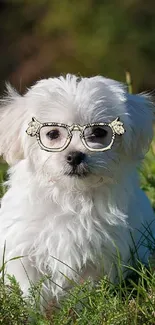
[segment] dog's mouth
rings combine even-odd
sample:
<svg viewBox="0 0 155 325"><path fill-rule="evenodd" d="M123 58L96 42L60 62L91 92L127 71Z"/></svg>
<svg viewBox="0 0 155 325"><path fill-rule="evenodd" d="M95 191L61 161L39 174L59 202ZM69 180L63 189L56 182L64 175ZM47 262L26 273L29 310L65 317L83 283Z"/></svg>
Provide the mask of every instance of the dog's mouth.
<svg viewBox="0 0 155 325"><path fill-rule="evenodd" d="M71 177L75 177L82 178L86 177L91 173L87 172L84 172L80 173L77 171L71 171L67 173L64 174Z"/></svg>
<svg viewBox="0 0 155 325"><path fill-rule="evenodd" d="M66 173L63 173L67 176L73 177L84 178L89 176L91 172L90 171L88 167L83 165L75 167L74 167L71 169L64 172Z"/></svg>

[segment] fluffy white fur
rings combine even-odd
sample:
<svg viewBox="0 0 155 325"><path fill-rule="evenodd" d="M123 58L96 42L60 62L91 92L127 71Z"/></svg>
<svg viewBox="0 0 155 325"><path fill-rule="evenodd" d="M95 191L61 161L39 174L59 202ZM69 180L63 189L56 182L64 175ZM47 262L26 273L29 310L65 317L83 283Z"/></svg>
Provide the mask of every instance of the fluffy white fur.
<svg viewBox="0 0 155 325"><path fill-rule="evenodd" d="M6 260L19 256L25 257L7 263L7 272L15 275L21 286L22 290L26 294L31 282L35 283L43 274L48 274L51 278L45 281L44 286L47 300L54 296L59 298L62 293L62 288L67 288L70 284L65 276L76 281L90 277L94 280L103 275L103 271L113 282L117 278L118 250L122 262L122 266L132 262L133 253L145 263L148 258L149 252L147 246L150 239L148 227L153 231L154 226L154 214L148 199L139 187L137 168L149 147L152 138L153 106L146 96L128 94L124 86L118 82L98 76L91 78L78 78L72 74L65 77L51 78L39 81L22 96L18 95L9 85L7 96L1 100L0 121L0 153L11 166L9 170L8 189L1 202L0 219L0 255L2 256L4 244L6 240ZM111 150L104 152L89 152L80 141L79 134L75 134L68 148L61 152L51 153L41 150L35 138L29 137L25 131L33 115L41 122L60 122L70 125L74 123L83 125L92 122L110 122L119 116L127 132L122 136L118 136ZM71 151L83 151L87 156L87 165L91 173L86 177L72 177L65 174L71 170L66 161L66 156Z"/></svg>

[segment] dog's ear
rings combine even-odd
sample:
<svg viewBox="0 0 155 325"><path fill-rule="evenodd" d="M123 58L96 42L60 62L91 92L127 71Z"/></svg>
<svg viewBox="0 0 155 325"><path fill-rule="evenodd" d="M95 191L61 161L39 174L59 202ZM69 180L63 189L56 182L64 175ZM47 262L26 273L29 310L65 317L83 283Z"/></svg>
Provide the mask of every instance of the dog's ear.
<svg viewBox="0 0 155 325"><path fill-rule="evenodd" d="M104 78L104 82L115 95L116 97L116 106L121 107L123 106L123 109L120 109L120 118L124 123L124 128L127 130L123 136L124 141L123 142L125 146L125 151L134 159L140 158L140 159L144 157L149 148L153 135L153 123L155 119L155 106L152 99L150 95L144 94L138 94L136 95L132 94L128 94L127 87L120 83L120 82Z"/></svg>
<svg viewBox="0 0 155 325"><path fill-rule="evenodd" d="M2 100L1 98L0 113L0 155L2 155L9 165L13 165L14 164L19 160L23 158L23 153L21 139L21 131L25 116L24 106L23 108L22 105L22 96L17 93L9 84L6 85L7 89L7 94Z"/></svg>
<svg viewBox="0 0 155 325"><path fill-rule="evenodd" d="M142 94L140 95L132 95L128 93L126 93L126 98L125 102L127 115L126 118L128 119L127 128L129 135L128 143L130 143L130 148L132 152L132 154L136 157L143 158L147 151L148 151L150 143L151 143L153 135L153 123L155 119L155 107L151 99L152 98L147 95Z"/></svg>

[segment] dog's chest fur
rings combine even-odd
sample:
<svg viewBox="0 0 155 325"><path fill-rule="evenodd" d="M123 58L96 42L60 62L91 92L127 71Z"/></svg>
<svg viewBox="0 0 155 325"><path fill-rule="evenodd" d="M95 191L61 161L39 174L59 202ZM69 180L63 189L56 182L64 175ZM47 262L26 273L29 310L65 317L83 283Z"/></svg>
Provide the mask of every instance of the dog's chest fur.
<svg viewBox="0 0 155 325"><path fill-rule="evenodd" d="M106 261L106 256L111 256L110 261L114 250L113 242L119 237L120 226L114 227L107 222L110 216L112 222L113 217L108 209L107 201L103 199L102 205L98 204L100 201L101 190L81 192L59 192L57 188L43 190L43 192L35 186L35 192L31 187L29 182L29 186L11 186L2 202L9 201L9 206L12 205L12 209L9 208L8 217L4 222L6 222L8 243L13 236L14 238L14 245L10 252L9 258L21 255L28 255L32 264L39 272L44 273L52 274L52 279L57 279L62 285L64 281L62 273L68 277L77 278L77 271L81 276L93 274L94 278L103 266L101 260L104 255L104 263L106 263L107 270L109 266ZM13 202L12 191L16 192L17 201ZM118 218L114 223L120 223ZM95 265L95 275L93 269Z"/></svg>
<svg viewBox="0 0 155 325"><path fill-rule="evenodd" d="M88 278L88 276L95 279L103 274L103 270L108 272L112 263L113 257L112 257L115 250L114 241L119 238L118 229L112 233L109 229L108 224L104 221L104 216L100 216L95 205L95 201L92 195L87 193L81 195L80 193L76 194L74 192L73 196L70 196L70 200L64 199L64 206L60 199L58 206L55 202L45 202L33 208L33 214L36 210L36 221L34 217L34 223L39 225L37 232L31 234L31 244L28 248L28 254L32 263L42 274L46 273L52 276L52 281L57 282L62 286L66 286L66 276L71 279L77 280L80 278ZM38 218L42 213L42 217L38 220ZM31 223L33 229L33 217ZM57 292L58 288L54 287L56 291ZM30 235L27 233L26 238ZM111 269L111 277L113 277L112 273ZM46 207L47 209L45 214Z"/></svg>
<svg viewBox="0 0 155 325"><path fill-rule="evenodd" d="M21 172L18 167L9 179L10 186L2 201L1 217L7 246L7 259L18 256L27 255L31 266L35 267L39 273L52 275L52 281L58 282L60 286L66 286L66 277L73 279L90 276L95 279L102 271L104 267L105 274L109 272L116 256L116 246L121 252L122 259L126 259L129 254L128 241L128 232L126 222L127 215L125 209L118 208L125 202L123 192L117 196L118 191L114 191L114 194L110 188L111 197L107 189L100 187L92 190L84 191L65 190L56 184L41 188L36 183L27 170L23 168L23 181L21 178ZM58 287L52 286L52 291L57 294Z"/></svg>
<svg viewBox="0 0 155 325"><path fill-rule="evenodd" d="M29 249L29 255L39 269L43 272L47 269L53 273L59 271L59 269L64 270L65 274L69 275L70 271L70 267L76 271L82 269L88 262L92 262L96 263L103 247L103 244L106 239L103 233L103 226L100 219L92 198L90 195L85 195L75 194L67 200L64 199L64 206L60 198L59 205L54 202L44 202L42 206L41 206L40 202L36 208L31 210L36 211L36 217L34 217L34 223L39 225L37 232L33 234L31 240L32 244ZM31 223L33 226L33 218ZM40 218L40 213L43 216ZM47 207L47 211L45 211Z"/></svg>

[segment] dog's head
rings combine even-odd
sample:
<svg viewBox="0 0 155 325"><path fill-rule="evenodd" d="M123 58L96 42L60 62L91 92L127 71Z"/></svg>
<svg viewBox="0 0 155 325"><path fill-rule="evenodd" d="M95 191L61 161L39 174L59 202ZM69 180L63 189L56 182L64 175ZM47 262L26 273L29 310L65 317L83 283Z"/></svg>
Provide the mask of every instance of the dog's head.
<svg viewBox="0 0 155 325"><path fill-rule="evenodd" d="M153 105L147 96L137 95L130 95L124 86L118 82L98 76L90 78L78 78L72 75L68 75L65 77L55 78L51 78L39 81L22 96L18 95L9 85L7 97L1 100L0 121L0 153L10 165L16 164L20 159L27 159L32 170L37 175L44 181L52 182L61 180L65 184L78 181L85 183L89 179L91 184L96 183L101 180L106 182L116 180L126 169L126 174L129 168L141 160L148 149L152 138L153 129L152 125L153 121ZM116 134L114 142L110 150L102 151L90 151L82 142L80 136L80 131L77 129L72 132L72 138L68 146L63 151L53 152L42 150L35 136L31 137L26 133L29 123L32 119L34 116L40 123L52 122L64 124L70 126L75 124L81 126L92 123L110 123L119 117L126 131L122 136ZM44 130L43 138L47 147L57 147L58 141L63 140L67 135L55 127L51 134L47 126ZM93 142L95 135L100 143L104 144L109 143L111 135L109 129L105 130L97 129L97 135L93 133Z"/></svg>

